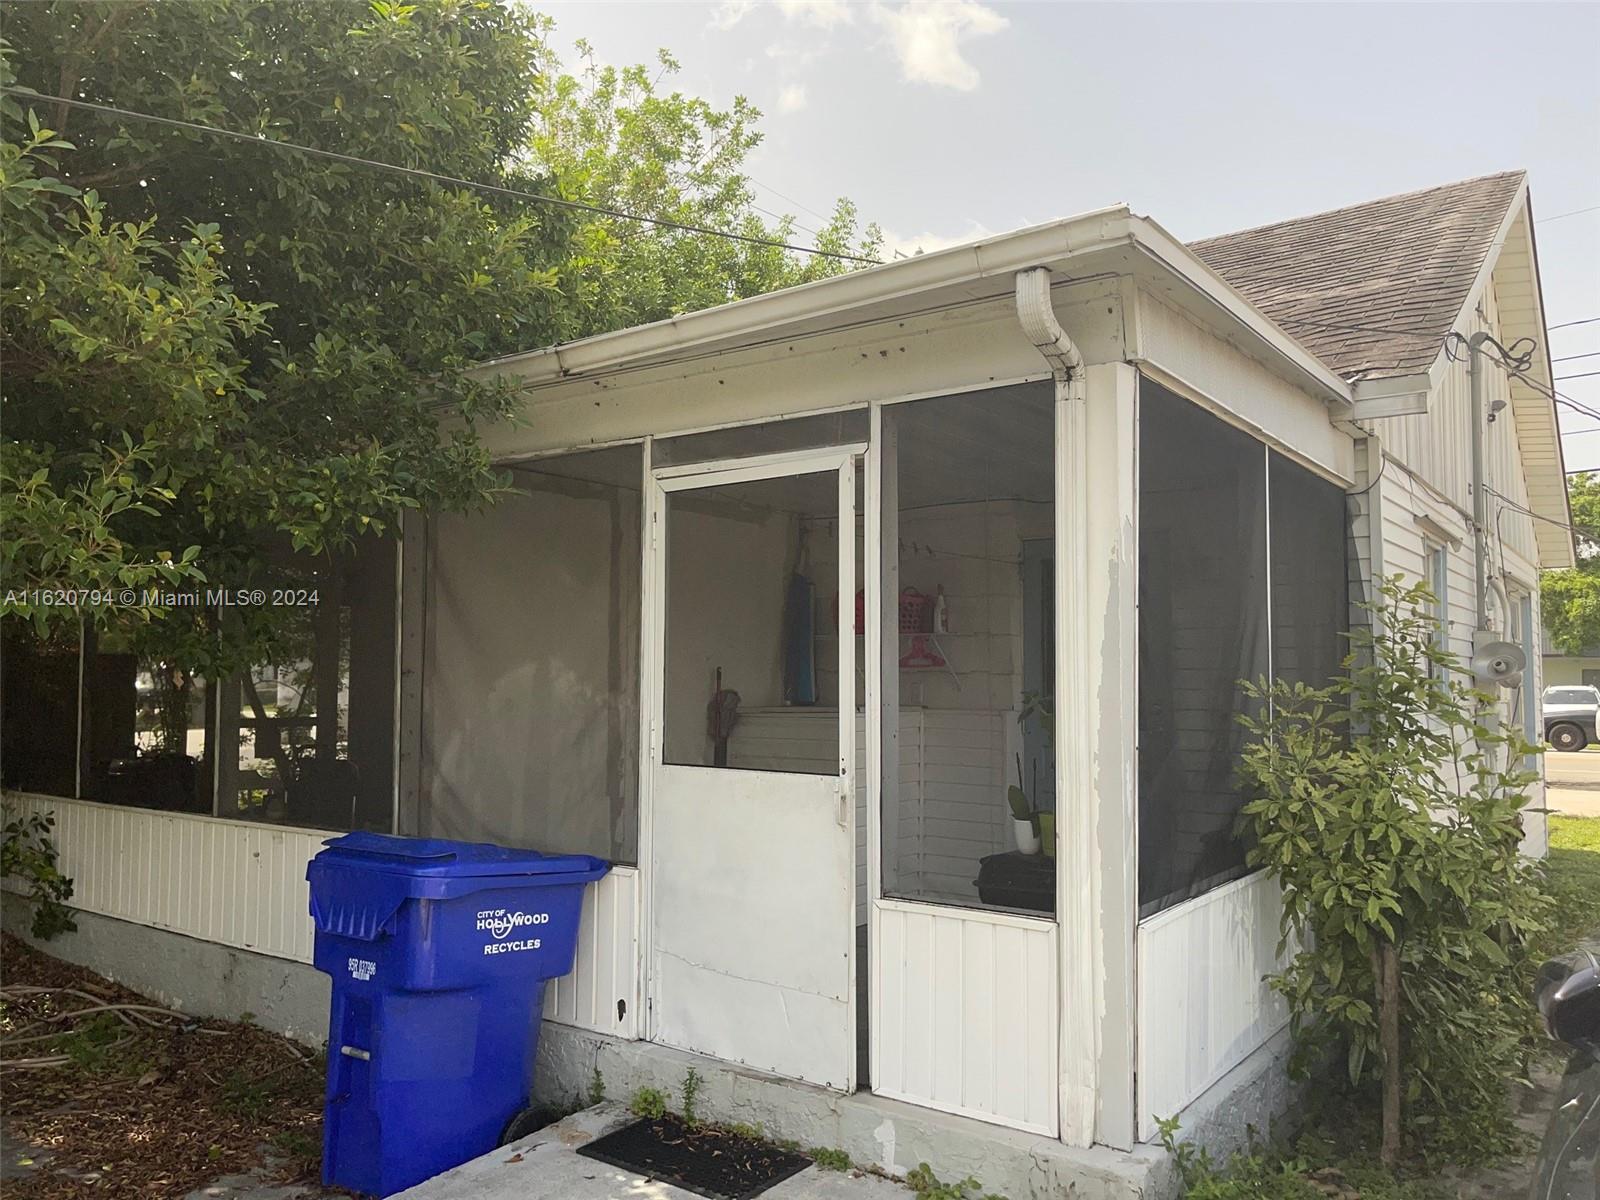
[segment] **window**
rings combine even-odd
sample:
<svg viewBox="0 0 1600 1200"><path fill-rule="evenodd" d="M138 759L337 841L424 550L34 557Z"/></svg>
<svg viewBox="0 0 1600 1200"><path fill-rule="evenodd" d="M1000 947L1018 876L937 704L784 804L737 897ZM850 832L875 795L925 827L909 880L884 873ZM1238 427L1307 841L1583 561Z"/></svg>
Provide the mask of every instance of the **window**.
<svg viewBox="0 0 1600 1200"><path fill-rule="evenodd" d="M434 516L427 530L428 582L423 621L421 738L417 828L402 832L598 856L622 863L637 862L641 447L635 445L535 460L512 468L513 493L483 513Z"/></svg>
<svg viewBox="0 0 1600 1200"><path fill-rule="evenodd" d="M1450 650L1449 589L1449 549L1445 545L1426 544L1426 560L1427 582L1433 596L1427 614L1437 622L1434 643L1437 649L1446 652Z"/></svg>
<svg viewBox="0 0 1600 1200"><path fill-rule="evenodd" d="M206 680L192 671L166 638L167 626L183 619L108 630L85 630L82 796L108 803L194 813L211 813L215 754L213 722L209 719L215 697Z"/></svg>
<svg viewBox="0 0 1600 1200"><path fill-rule="evenodd" d="M666 495L666 550L663 697L663 760L666 764L832 776L839 774L839 637L855 639L854 604L841 605L838 593L840 542L839 474L828 471L671 492Z"/></svg>
<svg viewBox="0 0 1600 1200"><path fill-rule="evenodd" d="M0 686L5 712L0 758L5 785L120 805L330 829L390 830L394 823L398 542L372 536L335 553L315 557L281 548L266 553L257 577L216 581L216 587L235 593L253 588L279 595L268 610L214 607L208 588L175 593L167 619L83 629L80 646L37 645L30 630L7 626L0 658ZM263 661L248 671L208 678L194 664L215 659L215 629L233 621L251 622L244 644L264 647Z"/></svg>
<svg viewBox="0 0 1600 1200"><path fill-rule="evenodd" d="M265 662L218 683L218 816L316 828L390 831L394 820L398 540L372 537L337 553L315 557L281 552L272 556L267 573L272 586L305 601L288 607Z"/></svg>
<svg viewBox="0 0 1600 1200"><path fill-rule="evenodd" d="M882 818L882 883L886 896L1047 916L1055 912L1054 678L1054 393L1050 385L1028 385L890 406L883 412L883 591L881 680L883 737ZM1009 801L1015 787L1029 819L1014 821Z"/></svg>
<svg viewBox="0 0 1600 1200"><path fill-rule="evenodd" d="M1199 407L1143 379L1139 390L1139 906L1143 918L1245 874L1246 845L1235 833L1242 796L1235 770L1246 736L1236 717L1252 708L1239 682L1270 676L1322 687L1339 672L1346 651L1342 635L1348 626L1346 497L1343 491Z"/></svg>
<svg viewBox="0 0 1600 1200"><path fill-rule="evenodd" d="M1545 690L1543 702L1550 705L1595 705L1600 698L1595 689L1586 687L1556 687Z"/></svg>
<svg viewBox="0 0 1600 1200"><path fill-rule="evenodd" d="M1272 583L1271 606L1271 671L1275 678L1321 688L1337 676L1348 650L1349 601L1347 571L1347 506L1345 491L1274 451L1269 456L1270 567Z"/></svg>
<svg viewBox="0 0 1600 1200"><path fill-rule="evenodd" d="M58 636L42 645L31 626L19 620L0 621L0 782L5 788L69 797L77 795L77 749L80 719L79 704L80 645L78 635Z"/></svg>

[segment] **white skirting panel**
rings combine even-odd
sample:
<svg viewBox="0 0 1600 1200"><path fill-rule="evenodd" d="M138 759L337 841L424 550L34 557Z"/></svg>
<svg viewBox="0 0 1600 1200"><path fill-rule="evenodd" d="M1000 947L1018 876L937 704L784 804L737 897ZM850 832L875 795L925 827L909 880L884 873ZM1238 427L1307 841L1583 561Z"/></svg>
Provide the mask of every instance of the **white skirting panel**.
<svg viewBox="0 0 1600 1200"><path fill-rule="evenodd" d="M987 912L878 900L877 991L873 1025L876 1045L871 1088L879 1095L1055 1137L1058 1126L1058 1051L1056 926L1052 923Z"/></svg>
<svg viewBox="0 0 1600 1200"><path fill-rule="evenodd" d="M310 962L313 928L308 913L306 865L331 833L56 798L7 795L6 805L27 812L53 813L61 868L74 882L72 907L275 957Z"/></svg>
<svg viewBox="0 0 1600 1200"><path fill-rule="evenodd" d="M1281 968L1276 956L1282 900L1277 884L1263 873L1233 882L1139 923L1137 939L1138 1042L1137 1053L1138 1132L1142 1142L1157 1136L1156 1119L1175 1115L1278 1031L1289 1018L1285 1001L1263 982L1263 977Z"/></svg>
<svg viewBox="0 0 1600 1200"><path fill-rule="evenodd" d="M9 792L4 805L20 813L53 813L60 868L74 883L72 907L274 957L311 962L313 934L305 875L307 863L332 833ZM552 1020L626 1038L636 1037L637 983L638 871L626 866L615 869L586 890L575 967L571 974L547 985L546 1016Z"/></svg>
<svg viewBox="0 0 1600 1200"><path fill-rule="evenodd" d="M639 871L632 867L618 867L586 889L573 971L549 983L543 1012L546 1019L627 1039L638 1038L638 985Z"/></svg>

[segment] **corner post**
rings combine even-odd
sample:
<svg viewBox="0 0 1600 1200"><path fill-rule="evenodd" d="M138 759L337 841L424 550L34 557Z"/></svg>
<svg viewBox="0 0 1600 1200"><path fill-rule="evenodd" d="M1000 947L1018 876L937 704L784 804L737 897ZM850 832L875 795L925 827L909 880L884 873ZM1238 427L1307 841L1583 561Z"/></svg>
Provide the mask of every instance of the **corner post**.
<svg viewBox="0 0 1600 1200"><path fill-rule="evenodd" d="M1091 748L1089 803L1096 817L1094 850L1098 863L1098 895L1094 897L1090 946L1078 948L1093 956L1096 992L1092 994L1098 1081L1093 1141L1128 1150L1136 1143L1135 1055L1137 891L1137 688L1138 682L1137 371L1123 362L1088 366L1085 424L1088 509L1081 571L1086 583L1085 608L1089 727L1083 733Z"/></svg>

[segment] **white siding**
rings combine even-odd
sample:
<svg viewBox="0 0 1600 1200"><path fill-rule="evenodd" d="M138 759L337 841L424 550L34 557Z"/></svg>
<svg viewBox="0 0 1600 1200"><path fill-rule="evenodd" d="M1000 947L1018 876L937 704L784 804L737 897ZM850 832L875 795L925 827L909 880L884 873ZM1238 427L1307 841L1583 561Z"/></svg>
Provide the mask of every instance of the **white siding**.
<svg viewBox="0 0 1600 1200"><path fill-rule="evenodd" d="M617 867L585 890L574 968L568 975L548 982L544 1013L545 1019L627 1039L638 1038L639 989L638 984L639 871L635 868Z"/></svg>
<svg viewBox="0 0 1600 1200"><path fill-rule="evenodd" d="M1058 1100L1057 1055L1058 1044L1056 926L1050 922L891 901L879 901L878 980L872 1027L879 1031L872 1077L875 1094L1052 1136L1056 1133Z"/></svg>
<svg viewBox="0 0 1600 1200"><path fill-rule="evenodd" d="M320 848L328 833L38 796L7 795L6 804L26 812L53 813L60 869L74 881L74 908L270 956L305 962L311 961L312 931L305 874L308 861Z"/></svg>
<svg viewBox="0 0 1600 1200"><path fill-rule="evenodd" d="M1277 884L1262 873L1233 882L1140 923L1137 936L1138 992L1138 1128L1141 1141L1156 1136L1156 1119L1175 1115L1274 1034L1287 1020L1286 1003L1267 986L1262 977L1282 968L1276 956L1282 900Z"/></svg>
<svg viewBox="0 0 1600 1200"><path fill-rule="evenodd" d="M53 814L61 870L74 881L73 908L269 956L307 963L312 959L313 927L309 916L306 866L331 833L33 795L7 794L5 805L21 813ZM576 965L572 974L550 984L546 1014L549 1019L623 1037L636 1037L637 957L637 870L620 867L586 890ZM616 1000L625 1000L625 1012L619 1019Z"/></svg>
<svg viewBox="0 0 1600 1200"><path fill-rule="evenodd" d="M1471 431L1470 379L1463 351L1462 361L1450 362L1442 380L1431 396L1427 413L1375 422L1386 451L1462 513L1472 513L1470 441ZM1492 493L1501 493L1516 506L1528 507L1528 497L1506 371L1486 360L1483 373L1485 410L1496 404L1508 404L1485 429L1485 461L1490 493L1489 529L1492 546L1503 539L1505 545L1531 563L1537 559L1532 518ZM1498 319L1493 286L1461 332L1468 335L1485 329L1506 341Z"/></svg>

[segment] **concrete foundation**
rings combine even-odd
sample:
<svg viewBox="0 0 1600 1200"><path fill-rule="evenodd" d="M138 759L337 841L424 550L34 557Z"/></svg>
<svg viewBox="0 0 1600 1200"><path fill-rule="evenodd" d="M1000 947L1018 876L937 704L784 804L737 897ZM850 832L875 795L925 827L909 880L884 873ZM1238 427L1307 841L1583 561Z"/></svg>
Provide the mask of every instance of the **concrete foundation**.
<svg viewBox="0 0 1600 1200"><path fill-rule="evenodd" d="M1290 1080L1287 1069L1292 1047L1289 1032L1286 1026L1181 1111L1178 1140L1204 1147L1215 1160L1224 1161L1233 1152L1247 1149L1251 1140L1264 1141L1271 1135L1294 1130L1307 1085Z"/></svg>
<svg viewBox="0 0 1600 1200"><path fill-rule="evenodd" d="M27 934L33 911L29 901L8 892L0 892L0 920L6 931L24 938L50 955L87 968L176 1009L199 1016L239 1021L246 1013L255 1023L312 1047L326 1042L331 980L307 964L235 949L171 932L76 910L77 932L62 934L43 944Z"/></svg>
<svg viewBox="0 0 1600 1200"><path fill-rule="evenodd" d="M706 1119L755 1125L774 1137L792 1138L804 1145L841 1149L854 1161L898 1176L926 1161L941 1179L978 1178L984 1190L1018 1200L1071 1197L1075 1200L1160 1200L1177 1192L1166 1154L1146 1146L1129 1153L1101 1147L1077 1149L1047 1138L862 1093L844 1095L650 1043L627 1042L547 1022L539 1046L535 1093L543 1102L582 1102L589 1094L597 1070L608 1097L625 1101L640 1087L654 1087L666 1094L670 1106L680 1107L682 1083L691 1067L702 1079L697 1108Z"/></svg>

